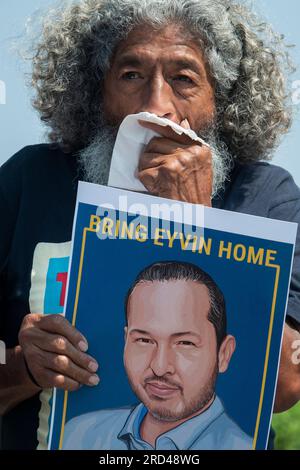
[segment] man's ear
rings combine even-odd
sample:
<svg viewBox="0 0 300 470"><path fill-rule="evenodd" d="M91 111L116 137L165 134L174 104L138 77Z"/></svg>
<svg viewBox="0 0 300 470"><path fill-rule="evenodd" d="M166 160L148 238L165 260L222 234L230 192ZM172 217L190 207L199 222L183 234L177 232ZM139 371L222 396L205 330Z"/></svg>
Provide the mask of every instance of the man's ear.
<svg viewBox="0 0 300 470"><path fill-rule="evenodd" d="M128 332L128 327L126 327L128 326L124 327L124 340L126 344Z"/></svg>
<svg viewBox="0 0 300 470"><path fill-rule="evenodd" d="M218 361L219 371L220 373L224 373L227 369L229 365L232 356L235 350L236 346L236 342L235 338L231 335L227 335L223 341L220 347L218 355Z"/></svg>

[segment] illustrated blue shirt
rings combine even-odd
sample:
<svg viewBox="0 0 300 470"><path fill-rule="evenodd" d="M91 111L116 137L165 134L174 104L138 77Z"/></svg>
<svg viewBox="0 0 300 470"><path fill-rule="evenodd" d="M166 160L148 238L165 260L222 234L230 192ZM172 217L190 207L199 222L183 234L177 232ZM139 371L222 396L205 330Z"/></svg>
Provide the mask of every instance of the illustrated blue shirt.
<svg viewBox="0 0 300 470"><path fill-rule="evenodd" d="M227 450L231 449L238 450L252 449L252 439L246 434L239 427L226 413L220 399L217 396L211 406L202 413L188 420L158 437L155 444L155 448L141 438L140 433L140 426L148 411L142 403L134 408L123 408L97 411L76 417L68 422L65 429L63 449L70 450L150 450Z"/></svg>

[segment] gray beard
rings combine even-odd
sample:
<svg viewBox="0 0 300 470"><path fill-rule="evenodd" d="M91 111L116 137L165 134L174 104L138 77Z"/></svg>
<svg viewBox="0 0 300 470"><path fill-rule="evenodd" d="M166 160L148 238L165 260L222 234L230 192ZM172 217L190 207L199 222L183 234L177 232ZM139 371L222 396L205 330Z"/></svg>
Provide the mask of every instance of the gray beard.
<svg viewBox="0 0 300 470"><path fill-rule="evenodd" d="M104 124L99 127L98 132L89 145L79 153L79 164L85 181L96 184L107 185L109 177L112 155L118 131L118 128Z"/></svg>
<svg viewBox="0 0 300 470"><path fill-rule="evenodd" d="M83 176L84 181L104 185L108 184L111 161L114 147L118 131L118 127L111 126L107 124L101 124L96 135L88 146L79 153L79 163ZM224 188L229 176L230 171L233 165L233 159L228 150L225 144L221 142L217 135L217 130L213 128L197 133L212 148L213 176L213 186L212 197L218 195Z"/></svg>

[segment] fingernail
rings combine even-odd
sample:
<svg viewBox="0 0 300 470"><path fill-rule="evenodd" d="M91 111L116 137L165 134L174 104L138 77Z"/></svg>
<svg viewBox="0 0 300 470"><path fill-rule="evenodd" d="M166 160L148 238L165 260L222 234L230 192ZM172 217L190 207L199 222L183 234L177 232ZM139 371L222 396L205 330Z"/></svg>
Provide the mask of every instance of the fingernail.
<svg viewBox="0 0 300 470"><path fill-rule="evenodd" d="M100 380L98 376L96 375L92 375L94 376L91 376L89 380L89 384L95 386L99 384Z"/></svg>
<svg viewBox="0 0 300 470"><path fill-rule="evenodd" d="M95 361L91 361L88 366L88 367L91 372L95 372L97 371L99 366L98 365Z"/></svg>
<svg viewBox="0 0 300 470"><path fill-rule="evenodd" d="M87 342L86 342L82 340L82 342L81 340L78 344L78 348L79 347L81 351L86 352L88 350L88 346Z"/></svg>
<svg viewBox="0 0 300 470"><path fill-rule="evenodd" d="M181 126L182 127L186 128L186 129L190 127L189 124L188 120L186 119L182 121Z"/></svg>

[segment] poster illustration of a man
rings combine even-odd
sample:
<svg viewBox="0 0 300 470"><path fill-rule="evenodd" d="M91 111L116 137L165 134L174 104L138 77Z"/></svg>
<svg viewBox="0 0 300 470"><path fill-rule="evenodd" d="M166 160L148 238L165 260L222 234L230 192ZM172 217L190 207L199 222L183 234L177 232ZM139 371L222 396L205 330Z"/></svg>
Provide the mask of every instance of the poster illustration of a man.
<svg viewBox="0 0 300 470"><path fill-rule="evenodd" d="M222 403L215 391L217 374L226 372L236 345L235 338L227 333L226 310L224 296L213 279L196 265L184 262L168 261L153 264L140 272L127 295L125 303L126 321L125 334L124 365L130 385L141 403L136 406L92 412L74 418L66 424L63 449L148 450L252 449L252 440L226 413Z"/></svg>

